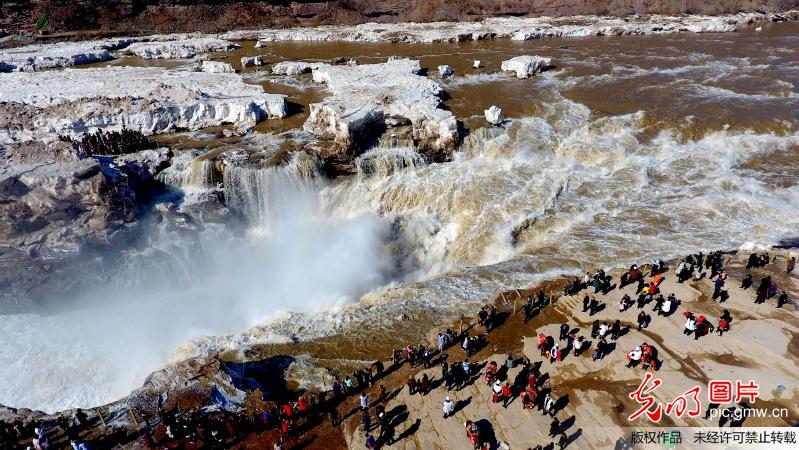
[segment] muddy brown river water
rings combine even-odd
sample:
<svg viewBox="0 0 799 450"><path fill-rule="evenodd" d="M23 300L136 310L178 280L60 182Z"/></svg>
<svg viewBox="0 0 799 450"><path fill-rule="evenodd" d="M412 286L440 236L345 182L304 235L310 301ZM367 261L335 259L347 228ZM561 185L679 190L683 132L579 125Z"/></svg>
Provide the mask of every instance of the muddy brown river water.
<svg viewBox="0 0 799 450"><path fill-rule="evenodd" d="M263 55L269 63L290 60L329 62L333 58L355 58L360 64L379 63L391 55L416 59L435 77L437 65L449 64L456 75L443 83L449 96L445 103L459 119L468 121L492 105L500 106L508 117L522 117L535 114L550 100L546 94L556 83L561 96L586 106L596 115L622 115L644 110L649 116L647 125L682 127L686 137L701 137L705 131L719 129L725 125L741 130L786 132L797 119L796 85L799 78L799 56L794 49L799 38L799 25L789 23L767 25L759 32L752 29L730 34L685 34L615 37L580 37L526 41L503 39L457 43L401 44L343 42L271 42L263 48L255 48L255 42L244 41L240 50L215 56L238 67L241 56ZM532 80L516 80L498 73L501 61L522 54L533 54L553 58L554 72ZM263 82L266 90L290 95L291 101L304 106L321 98L324 90L312 84L309 77L302 77L288 85L269 80ZM482 62L482 69L472 68L474 59ZM286 127L302 123L293 116ZM690 127L685 127L686 116L692 118ZM260 68L248 68L244 72L254 72Z"/></svg>

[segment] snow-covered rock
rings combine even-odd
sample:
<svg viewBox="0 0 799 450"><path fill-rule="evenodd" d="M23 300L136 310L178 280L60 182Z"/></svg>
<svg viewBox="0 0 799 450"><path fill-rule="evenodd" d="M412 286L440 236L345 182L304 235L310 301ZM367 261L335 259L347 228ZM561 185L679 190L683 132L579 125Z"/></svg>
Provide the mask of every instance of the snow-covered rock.
<svg viewBox="0 0 799 450"><path fill-rule="evenodd" d="M480 60L475 60L473 63L473 68L477 69L482 67L482 64Z"/></svg>
<svg viewBox="0 0 799 450"><path fill-rule="evenodd" d="M451 66L447 65L439 65L437 69L438 69L438 72L441 77L448 77L452 75L453 75L454 71Z"/></svg>
<svg viewBox="0 0 799 450"><path fill-rule="evenodd" d="M742 244L737 249L740 254L746 254L754 252L767 252L771 250L771 245L765 244L749 241L747 241Z"/></svg>
<svg viewBox="0 0 799 450"><path fill-rule="evenodd" d="M779 20L783 17L794 18L795 14L740 13L742 14L714 16L688 15L677 16L653 15L621 17L602 16L528 17L496 17L477 22L392 23L368 23L351 26L335 26L305 27L282 29L248 30L225 33L219 36L226 39L258 39L257 47L262 47L273 41L308 41L381 42L409 43L456 42L502 38L521 40L566 36L606 36L641 34L662 34L680 32L725 32L734 31L751 23L770 20Z"/></svg>
<svg viewBox="0 0 799 450"><path fill-rule="evenodd" d="M284 61L273 65L272 70L273 74L288 75L297 75L303 73L308 73L318 67L326 65L322 63L316 63L301 61Z"/></svg>
<svg viewBox="0 0 799 450"><path fill-rule="evenodd" d="M438 83L419 75L421 69L418 61L406 59L394 59L386 63L351 66L320 65L313 70L314 81L326 84L333 95L309 106L310 114L304 125L305 130L321 138L333 140L338 152L345 154L363 137L384 126L410 125L413 140L423 151L448 152L456 145L458 137L456 120L452 113L439 108L443 89Z"/></svg>
<svg viewBox="0 0 799 450"><path fill-rule="evenodd" d="M242 68L257 66L261 66L264 64L264 60L262 56L256 56L252 57L241 57L241 64Z"/></svg>
<svg viewBox="0 0 799 450"><path fill-rule="evenodd" d="M147 181L152 179L165 168L168 167L172 154L170 148L159 148L143 150L138 152L114 157L113 161L110 165L129 176L143 181Z"/></svg>
<svg viewBox="0 0 799 450"><path fill-rule="evenodd" d="M141 42L134 43L128 46L125 50L126 53L138 56L147 59L184 59L191 58L201 53L228 51L238 48L237 44L226 40L208 37L200 37L177 40Z"/></svg>
<svg viewBox="0 0 799 450"><path fill-rule="evenodd" d="M235 73L235 69L233 68L231 64L223 62L205 60L201 61L200 68L201 72L216 73Z"/></svg>
<svg viewBox="0 0 799 450"><path fill-rule="evenodd" d="M266 94L260 86L245 83L238 74L214 74L158 68L107 67L105 68L4 74L0 86L0 144L34 141L55 141L58 134L76 136L99 129L119 129L124 126L150 134L160 133L180 129L194 130L229 123L246 130L265 118L285 118L287 104L285 95Z"/></svg>
<svg viewBox="0 0 799 450"><path fill-rule="evenodd" d="M547 67L551 65L551 58L527 55L522 56L518 56L502 62L501 67L501 71L508 71L516 73L517 78L529 78L534 74L542 71Z"/></svg>
<svg viewBox="0 0 799 450"><path fill-rule="evenodd" d="M501 113L501 109L495 105L492 105L491 107L484 111L484 115L487 121L493 125L499 125L502 121Z"/></svg>
<svg viewBox="0 0 799 450"><path fill-rule="evenodd" d="M36 44L4 50L0 50L0 72L23 71L32 71L72 66L97 62L106 61L113 59L111 51L128 45L133 41L124 37L120 39L102 40L75 42L66 42L51 44Z"/></svg>

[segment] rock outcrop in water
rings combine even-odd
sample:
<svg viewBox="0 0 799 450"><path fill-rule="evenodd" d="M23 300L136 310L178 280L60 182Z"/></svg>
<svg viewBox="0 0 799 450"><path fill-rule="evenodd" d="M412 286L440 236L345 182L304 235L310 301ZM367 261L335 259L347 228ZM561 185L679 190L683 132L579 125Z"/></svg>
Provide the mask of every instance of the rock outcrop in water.
<svg viewBox="0 0 799 450"><path fill-rule="evenodd" d="M32 165L11 165L0 169L0 194L4 200L0 205L3 217L14 217L16 221L3 221L1 234L3 241L17 248L24 248L32 244L58 244L51 247L52 251L75 252L81 241L88 240L90 234L93 239L105 239L117 225L132 221L132 212L136 210L130 194L111 197L106 195L109 191L110 180L101 170L101 164L91 158L79 161ZM66 228L72 229L70 234L65 240L61 233Z"/></svg>
<svg viewBox="0 0 799 450"><path fill-rule="evenodd" d="M537 56L523 55L525 56L518 56L502 62L501 69L503 71L515 72L517 78L521 79L530 77L537 73L542 71L551 65L551 59Z"/></svg>
<svg viewBox="0 0 799 450"><path fill-rule="evenodd" d="M501 113L501 109L495 105L493 105L484 111L484 115L486 120L493 125L499 125L502 121Z"/></svg>
<svg viewBox="0 0 799 450"><path fill-rule="evenodd" d="M447 65L439 65L437 69L438 69L439 76L444 77L448 77L453 75L454 71L451 66Z"/></svg>
<svg viewBox="0 0 799 450"><path fill-rule="evenodd" d="M454 148L458 140L457 122L452 113L440 108L443 89L438 83L420 75L421 69L418 61L406 59L393 59L385 63L349 66L320 65L313 70L313 81L326 84L333 95L310 105L310 114L304 125L305 130L323 139L331 140L333 145L323 150L320 156L349 162L359 149L365 148L368 142L387 128L409 126L414 143L424 153L433 159L445 159Z"/></svg>
<svg viewBox="0 0 799 450"><path fill-rule="evenodd" d="M128 46L125 50L126 53L131 54L147 59L180 59L191 58L201 53L215 52L232 50L240 47L236 44L222 39L208 37L165 41L157 41L134 43Z"/></svg>
<svg viewBox="0 0 799 450"><path fill-rule="evenodd" d="M69 135L73 137L99 129L119 129L124 126L148 134L160 133L180 129L193 130L224 124L233 124L242 129L252 128L261 119L286 117L286 96L265 93L260 86L247 84L237 74L215 74L147 68L123 67L42 72L29 74L15 73L4 75L0 88L0 97L5 101L0 108L0 145L17 145L37 141L55 141L57 135Z"/></svg>
<svg viewBox="0 0 799 450"><path fill-rule="evenodd" d="M202 60L200 64L200 70L204 72L213 73L235 73L235 69L228 63L217 61Z"/></svg>
<svg viewBox="0 0 799 450"><path fill-rule="evenodd" d="M298 75L304 73L309 73L314 69L323 65L324 64L301 61L282 61L272 66L272 74L289 75Z"/></svg>
<svg viewBox="0 0 799 450"><path fill-rule="evenodd" d="M240 61L242 68L257 66L261 66L264 65L264 60L262 56L254 56L252 57L242 57Z"/></svg>

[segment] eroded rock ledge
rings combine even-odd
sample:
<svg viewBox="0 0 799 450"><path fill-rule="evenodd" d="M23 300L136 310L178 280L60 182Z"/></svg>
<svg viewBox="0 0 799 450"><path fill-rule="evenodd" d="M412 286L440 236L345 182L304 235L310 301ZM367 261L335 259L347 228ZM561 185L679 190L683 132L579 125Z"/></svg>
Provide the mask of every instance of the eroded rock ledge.
<svg viewBox="0 0 799 450"><path fill-rule="evenodd" d="M0 285L5 286L0 295L0 305L5 311L26 310L32 304L16 302L23 292L26 298L42 298L54 292L66 293L79 279L71 275L80 268L76 256L92 249L103 248L125 239L127 232L135 230L137 217L150 197L160 192L160 184L154 177L169 164L172 154L168 148L146 150L122 156L101 156L79 160L65 156L63 160L16 164L0 161L0 231ZM22 273L12 267L27 267Z"/></svg>

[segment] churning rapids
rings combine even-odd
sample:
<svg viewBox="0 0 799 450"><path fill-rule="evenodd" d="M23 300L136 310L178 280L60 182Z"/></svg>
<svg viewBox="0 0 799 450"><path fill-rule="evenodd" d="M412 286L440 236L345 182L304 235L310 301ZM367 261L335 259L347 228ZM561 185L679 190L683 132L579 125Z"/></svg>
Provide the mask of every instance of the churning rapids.
<svg viewBox="0 0 799 450"><path fill-rule="evenodd" d="M328 181L313 161L300 155L272 168L226 167L222 183L210 183L204 149L179 151L170 168L158 176L176 190L159 201L182 208L193 208L215 190L222 190L228 205L247 220L244 227L212 222L195 229L153 222L102 282L87 282L82 296L46 314L0 315L0 404L51 411L102 404L124 396L165 363L207 351L242 349L254 343L308 338L329 333L358 318L392 326L404 308L436 307L443 311L467 307L505 288L526 286L552 275L682 255L702 249L733 248L747 241L769 244L796 237L799 226L799 23L784 23L729 34L564 38L519 42L500 40L453 44L279 43L256 50L250 42L229 58L265 52L269 60L352 58L367 64L397 54L419 60L449 93L445 104L469 130L450 162L427 164L407 142L381 142L357 159L358 174ZM247 70L244 78L289 95L290 101L304 105L326 95L307 75L283 76ZM303 113L256 128L233 146L274 153L299 133L279 133L302 124ZM499 72L499 62L524 53L551 57L556 68L524 81ZM482 118L482 111L495 103L508 119L502 127L489 127ZM452 65L456 75L441 80L434 74L439 63ZM472 60L482 60L485 69L472 69Z"/></svg>

